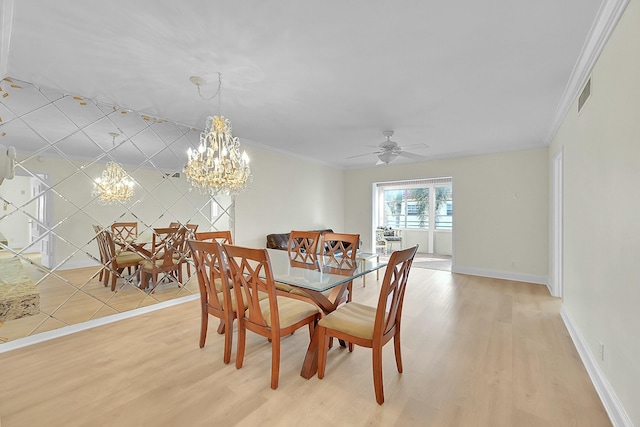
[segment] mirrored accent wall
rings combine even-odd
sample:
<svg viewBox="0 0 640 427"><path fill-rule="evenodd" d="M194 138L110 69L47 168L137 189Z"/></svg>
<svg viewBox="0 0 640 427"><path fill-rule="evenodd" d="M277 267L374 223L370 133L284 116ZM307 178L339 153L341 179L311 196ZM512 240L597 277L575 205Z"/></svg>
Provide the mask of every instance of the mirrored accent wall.
<svg viewBox="0 0 640 427"><path fill-rule="evenodd" d="M233 230L234 200L227 196L210 197L190 188L182 172L188 147L198 147L201 131L118 107L44 88L13 79L4 79L0 84L0 144L15 147L17 152L16 177L0 184L0 343L189 295L199 293L195 275L189 280L185 263L182 284L174 280L159 280L154 290L140 288L136 267L117 272L115 291L105 284L105 262L101 257L94 227L107 231L115 222L136 222L138 229L136 243L149 250L154 228L167 227L172 223L197 224L197 231ZM95 181L110 162L117 163L134 181L134 196L129 200L106 204L95 194ZM20 312L20 304L28 308Z"/></svg>

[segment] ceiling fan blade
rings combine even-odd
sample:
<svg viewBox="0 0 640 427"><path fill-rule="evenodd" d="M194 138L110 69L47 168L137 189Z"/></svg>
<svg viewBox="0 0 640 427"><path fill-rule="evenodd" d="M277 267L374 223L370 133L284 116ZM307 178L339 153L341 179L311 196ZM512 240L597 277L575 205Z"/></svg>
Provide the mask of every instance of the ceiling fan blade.
<svg viewBox="0 0 640 427"><path fill-rule="evenodd" d="M386 164L386 163L380 160L379 159L376 163L376 166Z"/></svg>
<svg viewBox="0 0 640 427"><path fill-rule="evenodd" d="M422 143L415 143L417 144L402 145L402 149L409 147L412 147L418 149L426 149L430 148L429 145Z"/></svg>
<svg viewBox="0 0 640 427"><path fill-rule="evenodd" d="M426 156L419 155L414 153L403 151L402 151L397 154L399 155L410 159L417 160L422 160L426 159Z"/></svg>
<svg viewBox="0 0 640 427"><path fill-rule="evenodd" d="M350 159L355 158L366 156L377 154L379 154L379 152L372 152L368 153L362 154L346 157L346 159Z"/></svg>

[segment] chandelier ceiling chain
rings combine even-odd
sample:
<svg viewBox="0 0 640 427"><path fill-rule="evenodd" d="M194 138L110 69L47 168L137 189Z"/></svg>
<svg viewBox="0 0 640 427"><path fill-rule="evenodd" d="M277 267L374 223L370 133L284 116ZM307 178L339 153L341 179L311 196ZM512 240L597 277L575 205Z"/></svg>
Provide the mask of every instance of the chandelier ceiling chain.
<svg viewBox="0 0 640 427"><path fill-rule="evenodd" d="M212 97L208 99L202 96L200 86L207 83L201 77L193 76L189 79L198 87L198 93L204 100L210 100L218 96L219 115L208 117L205 130L200 134L200 143L197 150L189 148L187 154L187 163L183 170L191 186L198 189L202 193L212 195L220 194L235 195L247 188L248 184L252 179L248 155L243 151L241 155L239 139L232 135L232 127L230 121L220 114L222 80L221 73L218 73L218 89Z"/></svg>

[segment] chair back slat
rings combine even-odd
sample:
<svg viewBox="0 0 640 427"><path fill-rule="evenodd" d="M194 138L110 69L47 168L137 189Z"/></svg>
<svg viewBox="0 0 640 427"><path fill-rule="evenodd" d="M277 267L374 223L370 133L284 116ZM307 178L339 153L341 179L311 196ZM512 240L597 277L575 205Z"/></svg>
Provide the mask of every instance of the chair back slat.
<svg viewBox="0 0 640 427"><path fill-rule="evenodd" d="M388 262L379 297L374 327L374 341L379 340L384 342L387 336L395 334L395 330L399 327L400 323L403 303L408 277L413 260L418 248L417 245L413 247L393 252Z"/></svg>
<svg viewBox="0 0 640 427"><path fill-rule="evenodd" d="M92 225L93 228L96 235L95 239L97 243L102 264L106 264L108 262L109 258L108 252L106 247L106 243L103 234L104 231L101 226L97 225Z"/></svg>
<svg viewBox="0 0 640 427"><path fill-rule="evenodd" d="M138 222L118 222L111 225L111 232L112 230L114 240L119 242L126 243L130 243L136 240L138 236Z"/></svg>
<svg viewBox="0 0 640 427"><path fill-rule="evenodd" d="M170 266L175 264L173 258L174 253L180 253L180 250L184 247L186 235L186 228L183 227L171 228L155 228L152 240L152 252L154 260L163 259L162 267Z"/></svg>
<svg viewBox="0 0 640 427"><path fill-rule="evenodd" d="M227 256L228 264L232 275L233 287L236 293L236 301L244 300L247 305L247 310L244 315L244 320L260 327L266 328L268 324L262 313L260 302L259 292L265 292L268 296L271 316L270 321L272 329L279 330L279 320L275 285L269 256L266 249L255 249L229 245L222 245ZM242 317L240 312L237 317Z"/></svg>
<svg viewBox="0 0 640 427"><path fill-rule="evenodd" d="M227 274L227 265L225 257L222 254L222 247L216 242L206 242L189 240L188 244L192 254L196 270L202 304L207 304L220 311L224 311L231 310L231 297ZM216 284L219 280L222 298L220 298Z"/></svg>
<svg viewBox="0 0 640 427"><path fill-rule="evenodd" d="M353 234L326 232L322 234L322 246L324 249L323 270L333 274L351 274L357 267L356 255L360 238L359 234Z"/></svg>
<svg viewBox="0 0 640 427"><path fill-rule="evenodd" d="M231 232L232 231L227 230L223 231L215 231L195 232L195 239L199 241L216 241L221 244L227 244L231 245L233 244Z"/></svg>
<svg viewBox="0 0 640 427"><path fill-rule="evenodd" d="M299 231L291 230L288 245L288 252L290 263L294 267L318 269L318 247L320 240L320 232L306 231Z"/></svg>

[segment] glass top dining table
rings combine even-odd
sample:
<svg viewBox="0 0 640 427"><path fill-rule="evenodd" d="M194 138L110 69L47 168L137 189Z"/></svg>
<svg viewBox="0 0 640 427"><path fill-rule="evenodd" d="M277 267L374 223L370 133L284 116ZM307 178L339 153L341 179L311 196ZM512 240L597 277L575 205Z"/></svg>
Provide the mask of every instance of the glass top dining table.
<svg viewBox="0 0 640 427"><path fill-rule="evenodd" d="M324 313L330 313L340 304L347 285L355 279L377 270L386 266L388 262L378 261L377 257L356 257L356 260L318 256L317 263L303 263L295 260L295 253L290 256L287 251L271 249L266 249L269 255L274 281L304 289L306 293ZM300 375L307 379L313 376L317 370L318 338L317 333L314 332L304 360Z"/></svg>
<svg viewBox="0 0 640 427"><path fill-rule="evenodd" d="M317 264L305 264L291 259L287 251L272 249L267 249L271 263L274 281L317 292L323 292L344 284L386 266L386 262L375 259L336 259L318 255Z"/></svg>

